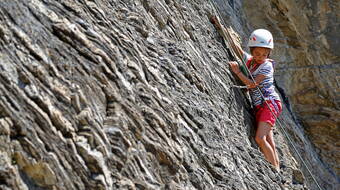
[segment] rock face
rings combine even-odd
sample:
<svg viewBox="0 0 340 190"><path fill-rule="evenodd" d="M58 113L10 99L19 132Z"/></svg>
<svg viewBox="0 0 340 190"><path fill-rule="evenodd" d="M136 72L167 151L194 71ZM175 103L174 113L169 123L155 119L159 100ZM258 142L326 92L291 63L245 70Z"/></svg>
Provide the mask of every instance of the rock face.
<svg viewBox="0 0 340 190"><path fill-rule="evenodd" d="M278 127L274 132L282 167L281 173L274 172L258 149L253 139L254 131L252 112L245 92L231 87L236 81L225 63L230 59L219 35L208 19L217 12L210 3L204 0L190 1L164 0L109 1L101 0L92 1L44 0L5 0L0 2L0 175L0 189L148 189L317 189L316 185L283 133ZM314 139L313 126L307 132L312 136L308 138L287 104L281 116L280 121L317 181L323 189L340 189L339 179L328 166L339 160L328 160L322 151L318 153L309 139ZM226 20L244 39L248 35L250 24L244 11L249 9L239 1L216 1ZM301 104L293 96L298 87L291 89L283 79L287 75L279 68L279 77L294 110ZM298 59L297 54L288 54L294 47L291 39L295 34L282 34L285 38L280 42L287 53L282 59ZM288 76L301 77L290 66ZM273 1L274 8L279 10L279 3ZM299 117L305 117L300 109ZM301 51L306 51L301 45Z"/></svg>

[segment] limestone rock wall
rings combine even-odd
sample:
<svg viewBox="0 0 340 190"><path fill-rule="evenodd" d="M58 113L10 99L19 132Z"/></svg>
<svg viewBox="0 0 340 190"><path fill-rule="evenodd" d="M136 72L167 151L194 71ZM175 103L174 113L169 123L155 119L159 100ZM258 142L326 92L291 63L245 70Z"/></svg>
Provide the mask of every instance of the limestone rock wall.
<svg viewBox="0 0 340 190"><path fill-rule="evenodd" d="M276 173L264 159L253 140L254 131L252 113L245 92L230 87L237 82L225 64L229 59L219 35L208 19L215 12L210 3L204 0L190 1L164 0L114 0L78 1L58 0L2 0L0 7L0 189L154 189L316 189L316 185L301 164L280 130L274 130L282 167L281 173ZM339 180L322 161L290 111L285 108L280 120L323 189L339 189ZM215 1L229 15L225 18L229 24L235 27L241 36L245 36L249 27L240 1Z"/></svg>

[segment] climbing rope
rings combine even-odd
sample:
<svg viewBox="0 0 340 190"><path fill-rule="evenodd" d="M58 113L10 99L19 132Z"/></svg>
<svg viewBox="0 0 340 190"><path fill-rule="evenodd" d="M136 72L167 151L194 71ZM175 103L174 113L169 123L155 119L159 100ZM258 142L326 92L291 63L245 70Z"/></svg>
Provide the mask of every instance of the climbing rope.
<svg viewBox="0 0 340 190"><path fill-rule="evenodd" d="M319 190L323 190L322 189L316 179L307 165L298 151L293 143L292 139L289 136L287 131L282 126L280 121L273 112L268 103L266 102L268 101L264 101L267 106L277 121L280 128L283 132L285 136L289 142L292 146L294 150L305 167L310 175L317 186ZM213 0L211 0L209 1L212 6L217 14L214 15L218 16L217 15L221 18L224 25L227 26L225 22L224 24L224 20L220 13L218 8ZM242 56L238 55L238 56L241 60L241 62L246 69L246 70L251 78L255 85L256 84L255 80L252 75L243 59L242 60ZM225 36L227 37L228 44L225 45L229 46L227 45L235 42L231 42L232 38L228 31ZM265 98L259 86L257 86L257 89L260 93L263 100L265 100ZM236 58L236 54L233 48L230 48L228 47L233 56ZM233 87L240 88L245 88L248 86L239 86L233 85ZM223 27L223 25L221 29L224 34L225 32Z"/></svg>
<svg viewBox="0 0 340 190"><path fill-rule="evenodd" d="M248 89L248 86L244 86L232 85L233 88L246 89Z"/></svg>

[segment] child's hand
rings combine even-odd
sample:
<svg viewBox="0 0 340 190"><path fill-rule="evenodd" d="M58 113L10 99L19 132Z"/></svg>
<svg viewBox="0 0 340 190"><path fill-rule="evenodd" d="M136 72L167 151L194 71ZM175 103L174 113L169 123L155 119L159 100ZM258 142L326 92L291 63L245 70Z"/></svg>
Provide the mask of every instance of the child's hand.
<svg viewBox="0 0 340 190"><path fill-rule="evenodd" d="M253 83L248 85L247 86L248 89L256 88L258 85L257 83Z"/></svg>
<svg viewBox="0 0 340 190"><path fill-rule="evenodd" d="M234 61L230 61L232 62L229 62L229 64L231 68L231 69L235 74L239 74L241 72L239 68L238 63Z"/></svg>

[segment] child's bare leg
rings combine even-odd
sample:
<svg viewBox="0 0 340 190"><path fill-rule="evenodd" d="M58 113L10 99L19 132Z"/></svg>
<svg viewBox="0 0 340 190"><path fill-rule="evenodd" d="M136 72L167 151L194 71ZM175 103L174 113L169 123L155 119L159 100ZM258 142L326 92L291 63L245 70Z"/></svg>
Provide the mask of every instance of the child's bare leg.
<svg viewBox="0 0 340 190"><path fill-rule="evenodd" d="M269 143L272 148L274 152L275 158L275 164L276 162L275 166L278 170L279 168L279 158L276 150L276 146L273 138L273 132L272 129L269 133L269 134L266 139L268 143Z"/></svg>
<svg viewBox="0 0 340 190"><path fill-rule="evenodd" d="M276 161L274 151L270 144L268 143L267 138L268 137L270 132L272 129L270 125L268 123L264 122L259 122L258 127L256 133L255 141L256 141L265 157L272 165L276 167Z"/></svg>

